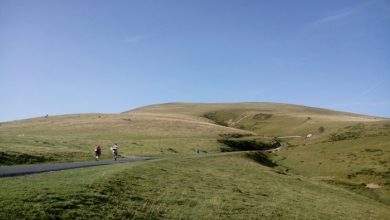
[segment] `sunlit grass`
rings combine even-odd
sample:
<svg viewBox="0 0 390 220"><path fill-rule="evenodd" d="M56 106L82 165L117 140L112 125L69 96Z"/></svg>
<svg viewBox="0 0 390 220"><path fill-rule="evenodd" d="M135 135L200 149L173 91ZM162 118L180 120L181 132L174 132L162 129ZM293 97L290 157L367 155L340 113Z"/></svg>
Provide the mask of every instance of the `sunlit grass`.
<svg viewBox="0 0 390 220"><path fill-rule="evenodd" d="M238 218L242 219L253 218L281 218L285 219L298 218L324 219L335 218L351 219L384 218L390 214L387 206L363 196L313 180L300 176L279 174L270 168L264 167L240 154L232 155L188 158L169 160L141 162L133 165L118 165L59 172L14 178L0 179L0 184L3 189L0 193L1 203L0 213L9 217L62 217L73 218L77 217L90 218L166 218L170 219L187 218L193 219L206 218Z"/></svg>

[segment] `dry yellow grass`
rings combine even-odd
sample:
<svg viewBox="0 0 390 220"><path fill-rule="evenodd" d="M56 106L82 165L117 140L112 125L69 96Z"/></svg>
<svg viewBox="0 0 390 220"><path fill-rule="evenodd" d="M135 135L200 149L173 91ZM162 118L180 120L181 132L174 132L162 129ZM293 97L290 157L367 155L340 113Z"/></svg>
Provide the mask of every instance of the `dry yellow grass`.
<svg viewBox="0 0 390 220"><path fill-rule="evenodd" d="M0 152L14 153L19 154L24 153L43 156L57 160L76 160L91 159L93 145L102 144L104 148L104 157L110 157L109 146L116 142L120 144L120 152L124 155L164 155L193 154L197 149L209 152L219 152L219 146L217 139L221 133L248 133L235 128L230 128L214 124L208 120L199 117L179 114L145 113L137 112L128 114L91 114L52 116L45 118L37 118L6 123L0 125Z"/></svg>
<svg viewBox="0 0 390 220"><path fill-rule="evenodd" d="M385 219L388 214L389 196L389 153L390 121L386 119L295 105L263 103L215 104L189 104L178 103L149 106L118 114L90 114L54 116L4 123L0 126L0 152L27 153L33 155L40 155L57 160L76 160L91 159L93 144L103 144L104 157L109 157L108 147L115 142L119 143L121 153L125 155L156 155L166 158L157 162L150 162L131 168L124 165L105 167L68 171L59 173L38 175L37 182L24 181L24 177L2 181L3 186L9 189L3 193L3 213L10 212L24 216L31 214L30 207L24 207L24 201L34 205L38 217L50 215L59 217L88 215L122 217L132 215L140 217L181 218L211 218L216 216L222 218L253 218L261 216L272 218L302 218L317 219L342 218L346 219L367 218ZM301 138L286 139L291 145L269 154L278 166L269 168L256 163L240 153L225 154L204 154L193 156L197 149L211 153L220 152L217 140L222 133L249 133L261 136L297 136ZM104 208L98 214L92 204ZM313 134L309 139L306 134ZM36 187L26 192L31 186ZM41 199L36 200L37 193ZM75 192L68 190L76 188Z"/></svg>
<svg viewBox="0 0 390 220"><path fill-rule="evenodd" d="M4 123L0 127L0 152L26 153L33 155L40 155L57 160L72 160L91 159L93 145L100 144L105 148L104 156L109 157L108 147L117 141L121 146L121 154L126 155L167 155L192 154L198 149L209 152L218 152L221 145L217 141L221 133L250 133L265 136L281 136L296 135L304 137L308 134L313 134L312 140L320 140L340 128L358 123L374 123L382 119L373 117L295 105L268 103L233 103L227 104L173 103L148 106L119 114L80 114L43 117ZM214 121L203 116L209 113L217 113ZM270 115L270 118L256 118L258 114ZM319 127L324 127L325 131L321 133L318 132ZM223 122L230 126L221 126L219 122ZM296 142L301 143L302 139Z"/></svg>

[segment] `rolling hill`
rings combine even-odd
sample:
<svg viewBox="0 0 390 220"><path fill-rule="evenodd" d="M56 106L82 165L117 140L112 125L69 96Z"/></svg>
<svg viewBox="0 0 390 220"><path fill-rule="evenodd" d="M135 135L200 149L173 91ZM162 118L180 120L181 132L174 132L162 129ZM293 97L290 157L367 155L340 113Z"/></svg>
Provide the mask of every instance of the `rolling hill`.
<svg viewBox="0 0 390 220"><path fill-rule="evenodd" d="M120 143L122 154L151 155L158 155L191 154L197 149L209 152L219 152L219 146L217 142L218 134L229 133L250 133L263 136L305 136L309 134L314 134L311 140L328 135L338 129L360 123L370 124L381 123L385 119L302 106L284 104L264 103L200 104L172 103L144 107L119 114L86 114L43 117L4 123L0 127L0 151L5 157L10 158L20 157L21 163L30 161L61 160L81 160L90 158L92 149L95 144L101 144L107 148L114 142Z"/></svg>
<svg viewBox="0 0 390 220"><path fill-rule="evenodd" d="M50 216L71 218L82 213L89 217L94 211L97 216L153 218L208 218L217 216L221 218L251 218L263 216L270 218L307 218L384 219L389 215L390 195L390 119L297 105L274 103L169 103L142 107L117 114L89 114L52 116L2 123L0 127L0 164L34 163L52 161L90 160L94 144L103 144L104 157L110 157L108 147L117 141L122 155L152 155L163 158L159 161L128 165L107 166L113 168L93 168L62 172L55 174L41 174L36 176L0 179L0 185L9 189L0 193L3 207L0 212L14 212L19 206L20 216L35 215L39 218ZM277 149L264 153L265 159L271 161L272 167L255 158L251 152L244 151L220 153L228 142L220 141L227 138L246 144L252 141L275 140L282 144ZM27 200L34 208L31 213L22 207L25 195L31 196L36 193L41 196L41 200ZM63 183L77 190L70 190L55 182L56 177ZM104 207L99 211L87 204L99 204ZM36 185L33 189L21 194L20 189L30 187ZM92 176L89 180L83 179L83 175ZM53 212L45 207L50 207L58 211ZM46 191L50 192L47 198Z"/></svg>

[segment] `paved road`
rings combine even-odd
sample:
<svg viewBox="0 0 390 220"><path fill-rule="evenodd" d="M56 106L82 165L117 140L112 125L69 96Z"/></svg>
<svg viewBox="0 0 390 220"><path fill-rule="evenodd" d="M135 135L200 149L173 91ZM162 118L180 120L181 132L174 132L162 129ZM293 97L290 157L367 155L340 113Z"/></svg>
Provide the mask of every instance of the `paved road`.
<svg viewBox="0 0 390 220"><path fill-rule="evenodd" d="M4 166L0 166L0 177L4 177L17 176L31 174L46 172L63 170L95 166L114 164L121 163L125 163L145 160L154 159L150 157L137 157L129 157L118 159L117 161L111 160L87 161L80 162L58 163L46 163L40 164L24 165Z"/></svg>

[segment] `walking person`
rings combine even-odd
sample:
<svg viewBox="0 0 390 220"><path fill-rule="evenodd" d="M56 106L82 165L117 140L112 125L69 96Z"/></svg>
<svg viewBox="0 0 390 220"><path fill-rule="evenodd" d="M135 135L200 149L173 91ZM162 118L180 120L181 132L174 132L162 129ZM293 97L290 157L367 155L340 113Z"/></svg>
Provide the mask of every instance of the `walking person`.
<svg viewBox="0 0 390 220"><path fill-rule="evenodd" d="M97 145L95 148L94 153L95 151L95 159L98 160L101 155L101 153L102 149L101 149L100 145Z"/></svg>
<svg viewBox="0 0 390 220"><path fill-rule="evenodd" d="M111 149L113 156L114 160L117 160L118 156L118 151L119 147L118 144L115 143L110 149Z"/></svg>

